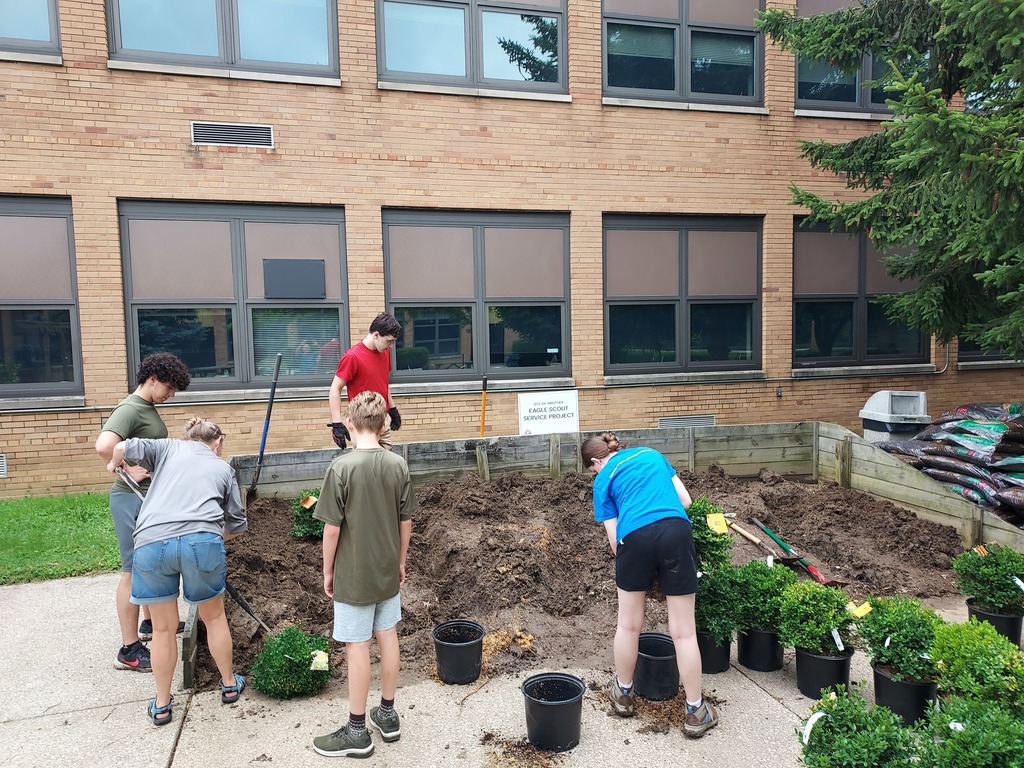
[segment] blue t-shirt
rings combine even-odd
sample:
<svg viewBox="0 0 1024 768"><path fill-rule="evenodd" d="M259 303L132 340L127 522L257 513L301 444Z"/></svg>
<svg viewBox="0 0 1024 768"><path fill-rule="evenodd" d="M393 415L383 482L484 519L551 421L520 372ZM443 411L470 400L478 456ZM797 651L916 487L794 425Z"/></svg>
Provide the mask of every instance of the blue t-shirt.
<svg viewBox="0 0 1024 768"><path fill-rule="evenodd" d="M665 457L652 448L626 448L615 452L593 481L595 520L601 522L617 518L616 539L620 542L631 532L664 518L677 517L689 520L672 481L677 473Z"/></svg>

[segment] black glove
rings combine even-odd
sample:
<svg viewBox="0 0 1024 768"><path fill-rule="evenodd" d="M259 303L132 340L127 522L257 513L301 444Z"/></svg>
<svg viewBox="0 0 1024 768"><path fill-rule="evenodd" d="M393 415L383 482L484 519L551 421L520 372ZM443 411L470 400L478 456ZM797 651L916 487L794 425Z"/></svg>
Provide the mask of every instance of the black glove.
<svg viewBox="0 0 1024 768"><path fill-rule="evenodd" d="M328 424L332 431L332 437L337 446L342 449L346 448L347 442L345 441L352 439L344 423L336 422Z"/></svg>
<svg viewBox="0 0 1024 768"><path fill-rule="evenodd" d="M393 407L387 411L391 421L390 429L393 431L399 431L401 427L401 417L397 407Z"/></svg>

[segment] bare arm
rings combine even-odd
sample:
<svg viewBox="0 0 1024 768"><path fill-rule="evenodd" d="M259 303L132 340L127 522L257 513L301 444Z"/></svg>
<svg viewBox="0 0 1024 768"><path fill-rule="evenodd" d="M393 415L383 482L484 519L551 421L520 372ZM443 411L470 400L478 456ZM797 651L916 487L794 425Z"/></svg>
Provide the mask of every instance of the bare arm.
<svg viewBox="0 0 1024 768"><path fill-rule="evenodd" d="M323 548L323 563L324 589L325 593L328 597L333 599L334 589L333 585L334 575L334 562L340 536L340 525L325 524L322 542Z"/></svg>
<svg viewBox="0 0 1024 768"><path fill-rule="evenodd" d="M685 511L689 509L692 503L690 495L678 475L673 477L673 485Z"/></svg>
<svg viewBox="0 0 1024 768"><path fill-rule="evenodd" d="M617 522L617 518L613 518L608 520L603 521L613 555L617 554L617 542L616 538Z"/></svg>
<svg viewBox="0 0 1024 768"><path fill-rule="evenodd" d="M399 564L399 572L400 584L404 584L406 577L406 559L412 532L413 524L411 519L400 521L400 541Z"/></svg>
<svg viewBox="0 0 1024 768"><path fill-rule="evenodd" d="M346 383L344 380L335 375L329 390L329 405L332 423L340 423L343 421L342 416L342 400L341 395Z"/></svg>
<svg viewBox="0 0 1024 768"><path fill-rule="evenodd" d="M114 472L117 467L121 466L124 460L125 448L125 441L119 439L106 453L107 463L107 471ZM101 438L105 435L114 435L117 437L115 433L107 432L102 432ZM96 453L100 453L99 446ZM100 443L98 439L97 446Z"/></svg>

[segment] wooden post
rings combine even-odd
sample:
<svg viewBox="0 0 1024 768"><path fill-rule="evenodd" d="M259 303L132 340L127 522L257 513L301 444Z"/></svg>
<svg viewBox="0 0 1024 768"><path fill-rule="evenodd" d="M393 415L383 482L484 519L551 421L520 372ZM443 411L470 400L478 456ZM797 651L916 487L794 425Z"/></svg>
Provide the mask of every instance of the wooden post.
<svg viewBox="0 0 1024 768"><path fill-rule="evenodd" d="M817 483L819 479L819 422L816 420L812 422L812 452L811 456L812 468L812 482Z"/></svg>
<svg viewBox="0 0 1024 768"><path fill-rule="evenodd" d="M575 435L576 463L576 473L583 473L582 444L582 434L578 431Z"/></svg>
<svg viewBox="0 0 1024 768"><path fill-rule="evenodd" d="M839 486L845 488L851 488L852 454L852 441L849 436L845 436L842 441L837 442L836 449L836 481Z"/></svg>
<svg viewBox="0 0 1024 768"><path fill-rule="evenodd" d="M693 472L695 471L696 435L696 428L690 426L689 431L689 441L687 458L688 462L687 470Z"/></svg>
<svg viewBox="0 0 1024 768"><path fill-rule="evenodd" d="M559 478L561 474L560 469L560 435L557 433L552 433L549 438L549 463L548 461L549 476L554 479Z"/></svg>
<svg viewBox="0 0 1024 768"><path fill-rule="evenodd" d="M490 478L487 448L485 444L481 443L476 446L476 454L478 474L483 481L489 482Z"/></svg>
<svg viewBox="0 0 1024 768"><path fill-rule="evenodd" d="M196 604L190 604L182 637L182 687L186 689L194 688L195 664L197 655L198 635L198 610Z"/></svg>

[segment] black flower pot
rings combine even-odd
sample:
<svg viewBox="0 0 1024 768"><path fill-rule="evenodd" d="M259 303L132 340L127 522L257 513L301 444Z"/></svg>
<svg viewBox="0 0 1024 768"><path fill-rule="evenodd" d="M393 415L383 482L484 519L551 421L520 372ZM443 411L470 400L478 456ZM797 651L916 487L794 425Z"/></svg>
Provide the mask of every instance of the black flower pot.
<svg viewBox="0 0 1024 768"><path fill-rule="evenodd" d="M998 633L1005 637L1016 646L1020 647L1022 632L1022 624L1024 624L1024 616L1016 614L1003 614L986 611L974 605L974 598L970 598L966 601L968 609L968 618L975 617L980 621L985 621L992 625Z"/></svg>
<svg viewBox="0 0 1024 768"><path fill-rule="evenodd" d="M922 719L936 698L937 688L936 683L911 680L893 680L888 670L873 666L873 679L876 704L884 706L901 717L904 725L908 727L918 720Z"/></svg>
<svg viewBox="0 0 1024 768"><path fill-rule="evenodd" d="M737 644L738 662L746 668L757 671L773 671L783 668L783 649L776 631L768 631L751 629L737 634Z"/></svg>
<svg viewBox="0 0 1024 768"><path fill-rule="evenodd" d="M843 655L823 655L811 653L803 649L796 648L796 672L798 689L803 695L816 700L821 697L821 689L840 684L849 687L851 663L853 650Z"/></svg>
<svg viewBox="0 0 1024 768"><path fill-rule="evenodd" d="M731 641L727 640L724 644L716 644L708 633L699 630L697 634L698 644L701 656L703 674L714 674L729 671L730 665Z"/></svg>
<svg viewBox="0 0 1024 768"><path fill-rule="evenodd" d="M642 632L639 637L637 662L634 673L634 692L639 697L656 701L667 700L675 697L679 690L679 675L674 644L670 636L662 633Z"/></svg>

